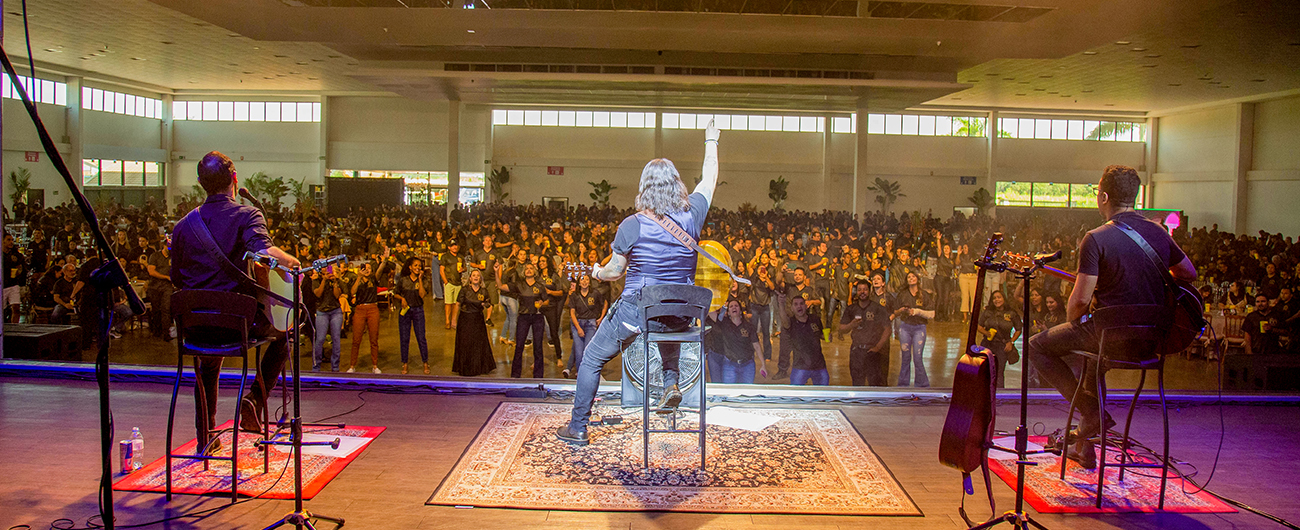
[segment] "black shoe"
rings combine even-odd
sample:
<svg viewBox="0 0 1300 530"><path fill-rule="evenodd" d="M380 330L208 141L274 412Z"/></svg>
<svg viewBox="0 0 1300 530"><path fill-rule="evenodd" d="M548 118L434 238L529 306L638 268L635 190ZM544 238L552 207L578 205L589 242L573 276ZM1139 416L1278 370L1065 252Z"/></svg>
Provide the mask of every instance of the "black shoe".
<svg viewBox="0 0 1300 530"><path fill-rule="evenodd" d="M240 430L244 432L255 433L263 433L263 428L260 416L254 402L251 398L245 397L241 403L240 418Z"/></svg>
<svg viewBox="0 0 1300 530"><path fill-rule="evenodd" d="M586 430L577 431L573 431L567 423L558 428L556 434L559 439L573 445L585 446L589 444L588 434Z"/></svg>
<svg viewBox="0 0 1300 530"><path fill-rule="evenodd" d="M666 388L656 408L656 413L661 414L670 414L675 412L682 399L682 395L677 385L673 385Z"/></svg>
<svg viewBox="0 0 1300 530"><path fill-rule="evenodd" d="M1082 439L1091 439L1098 436L1102 431L1098 422L1081 422L1079 426L1070 432L1068 442L1074 443ZM1110 430L1116 426L1116 422L1111 418L1109 414L1105 414L1105 429Z"/></svg>
<svg viewBox="0 0 1300 530"><path fill-rule="evenodd" d="M1077 462L1082 468L1091 470L1097 468L1097 463L1095 449L1095 445L1090 441L1085 439L1076 443L1069 449L1065 458Z"/></svg>
<svg viewBox="0 0 1300 530"><path fill-rule="evenodd" d="M223 449L223 445L218 436L208 439L201 439L196 441L196 454L203 456L215 456Z"/></svg>
<svg viewBox="0 0 1300 530"><path fill-rule="evenodd" d="M773 375L772 379L784 379L789 377L789 373L784 369L780 369L775 375Z"/></svg>

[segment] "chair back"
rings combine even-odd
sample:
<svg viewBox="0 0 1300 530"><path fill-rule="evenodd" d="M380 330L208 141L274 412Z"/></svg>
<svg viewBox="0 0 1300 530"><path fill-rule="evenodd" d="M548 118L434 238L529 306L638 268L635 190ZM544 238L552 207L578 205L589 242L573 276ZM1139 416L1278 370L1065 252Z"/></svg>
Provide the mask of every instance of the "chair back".
<svg viewBox="0 0 1300 530"><path fill-rule="evenodd" d="M696 319L704 320L710 307L713 295L711 289L687 284L662 284L643 287L640 292L639 305L644 314L646 320L665 318L680 318L692 323Z"/></svg>
<svg viewBox="0 0 1300 530"><path fill-rule="evenodd" d="M1246 333L1242 330L1245 318L1243 315L1225 315L1225 325L1224 334L1225 338L1234 339L1243 339Z"/></svg>
<svg viewBox="0 0 1300 530"><path fill-rule="evenodd" d="M210 355L242 355L258 308L256 299L242 294L217 290L187 289L174 292L171 301L172 316L176 325L178 345L183 353Z"/></svg>
<svg viewBox="0 0 1300 530"><path fill-rule="evenodd" d="M1163 305L1122 305L1102 308L1092 312L1092 318L1100 337L1100 350L1108 359L1125 360L1144 360L1162 357L1169 352L1168 338L1173 322L1173 309Z"/></svg>

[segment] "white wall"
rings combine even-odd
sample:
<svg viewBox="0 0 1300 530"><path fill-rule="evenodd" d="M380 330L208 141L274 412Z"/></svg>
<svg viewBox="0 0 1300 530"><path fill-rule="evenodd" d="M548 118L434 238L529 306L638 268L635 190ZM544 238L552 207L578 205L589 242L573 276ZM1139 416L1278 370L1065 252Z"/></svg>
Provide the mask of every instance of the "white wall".
<svg viewBox="0 0 1300 530"><path fill-rule="evenodd" d="M319 147L320 123L300 122L285 123L275 122L226 122L181 120L174 122L172 163L168 170L168 179L173 180L181 193L189 192L197 182L197 164L208 151L220 151L233 159L238 176L246 178L263 171L272 177L283 177L287 180L306 180L308 184L324 182L319 167Z"/></svg>
<svg viewBox="0 0 1300 530"><path fill-rule="evenodd" d="M427 171L447 171L448 149L448 103L444 101L417 101L399 97L330 97L326 106L326 125L328 133L328 168L350 170ZM460 114L459 159L462 171L484 171L486 128L490 126L490 110L462 106Z"/></svg>
<svg viewBox="0 0 1300 530"><path fill-rule="evenodd" d="M1296 207L1300 200L1300 96L1255 104L1252 167L1247 174L1247 210L1245 231L1252 234L1260 230L1291 235L1300 234L1300 215L1296 215Z"/></svg>
<svg viewBox="0 0 1300 530"><path fill-rule="evenodd" d="M11 207L9 173L20 167L27 168L31 173L30 187L34 189L45 189L45 199L47 206L62 202L70 197L65 183L45 154L33 124L22 103L16 99L3 98L0 103L3 107L3 166L3 199L5 207ZM66 132L66 107L37 103L38 113L60 152L66 156L70 146L63 141ZM25 162L26 151L39 152L39 162ZM80 162L68 163L75 178L81 171Z"/></svg>
<svg viewBox="0 0 1300 530"><path fill-rule="evenodd" d="M1198 111L1161 117L1158 128L1157 167L1152 179L1155 186L1153 207L1185 210L1191 227L1210 226L1217 223L1221 229L1232 230L1233 186L1235 179L1236 115L1231 105Z"/></svg>

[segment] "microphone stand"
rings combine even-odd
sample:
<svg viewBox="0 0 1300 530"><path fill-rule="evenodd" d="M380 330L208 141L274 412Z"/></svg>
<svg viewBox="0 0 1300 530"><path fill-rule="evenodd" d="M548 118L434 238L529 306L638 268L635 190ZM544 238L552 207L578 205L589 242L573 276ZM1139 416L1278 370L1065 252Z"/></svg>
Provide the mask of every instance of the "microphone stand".
<svg viewBox="0 0 1300 530"><path fill-rule="evenodd" d="M1020 413L1019 422L1015 434L1015 450L993 445L991 449L1017 454L1017 476L1015 509L979 525L974 526L969 530L979 530L991 528L1003 523L1011 523L1014 529L1021 530L1032 527L1042 530L1049 530L1045 526L1033 519L1025 510L1026 467L1037 466L1038 462L1028 459L1028 455L1047 453L1047 450L1028 451L1027 405L1028 393L1028 382L1031 370L1029 356L1030 296L1030 288L1029 283L1036 272L1050 262L1060 258L1061 252L1050 255L1036 255L1031 265L1024 269L1018 270L999 263L994 268L1012 272L1021 279L1024 290L1021 334L1023 367L1020 388Z"/></svg>
<svg viewBox="0 0 1300 530"><path fill-rule="evenodd" d="M145 312L144 303L130 285L127 276L99 225L95 212L76 182L39 116L36 108L26 91L4 49L0 45L0 60L34 125L46 155L67 184L71 195L89 225L97 250L105 262L91 274L90 283L96 291L99 305L97 342L98 348L95 364L99 398L101 447L100 512L103 528L113 530L115 526L113 510L112 465L113 426L109 394L109 343L114 301L112 297L112 289L121 288L125 291L132 314L139 315Z"/></svg>
<svg viewBox="0 0 1300 530"><path fill-rule="evenodd" d="M276 265L272 266L291 275L293 282L293 306L292 311L293 338L292 364L293 374L293 415L289 418L290 434L290 441L274 440L264 440L257 443L265 445L287 445L292 447L295 471L295 510L263 530L271 530L287 524L292 524L298 529L317 530L310 520L315 519L334 523L339 528L345 524L345 519L310 513L304 508L302 474L302 446L328 446L337 449L341 440L337 438L329 442L303 442L303 426L300 403L301 388L300 379L300 367L301 363L300 350L301 328L299 324L301 303L301 282L304 274L321 269L338 262L346 261L346 255L318 260L309 268L290 268ZM270 264L275 261L268 257ZM335 424L340 428L345 424Z"/></svg>

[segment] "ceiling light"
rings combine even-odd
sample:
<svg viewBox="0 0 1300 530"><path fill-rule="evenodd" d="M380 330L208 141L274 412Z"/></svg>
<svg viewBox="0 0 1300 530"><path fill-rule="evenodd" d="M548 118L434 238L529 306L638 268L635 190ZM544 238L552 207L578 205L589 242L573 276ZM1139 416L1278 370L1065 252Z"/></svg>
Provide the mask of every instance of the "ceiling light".
<svg viewBox="0 0 1300 530"><path fill-rule="evenodd" d="M59 53L63 50L60 50L52 48L48 48L43 51L54 53Z"/></svg>
<svg viewBox="0 0 1300 530"><path fill-rule="evenodd" d="M137 61L144 61L147 59L140 57L132 57L132 60Z"/></svg>
<svg viewBox="0 0 1300 530"><path fill-rule="evenodd" d="M1082 53L1084 54L1082 55L1096 55L1099 53L1095 51L1086 51Z"/></svg>
<svg viewBox="0 0 1300 530"><path fill-rule="evenodd" d="M1181 45L1181 48L1189 49L1193 49L1198 48L1202 45L1199 44L1184 44L1186 45Z"/></svg>
<svg viewBox="0 0 1300 530"><path fill-rule="evenodd" d="M1264 82L1267 80L1260 78L1255 78L1257 79L1252 79L1249 81L1254 82Z"/></svg>
<svg viewBox="0 0 1300 530"><path fill-rule="evenodd" d="M1146 68L1154 68L1158 66L1159 65L1153 64L1143 64L1145 65L1141 65L1141 67Z"/></svg>
<svg viewBox="0 0 1300 530"><path fill-rule="evenodd" d="M1145 56L1148 58L1157 58L1161 57L1161 54L1149 54Z"/></svg>
<svg viewBox="0 0 1300 530"><path fill-rule="evenodd" d="M468 32L467 33L473 34L476 33L475 30L470 29L466 31Z"/></svg>
<svg viewBox="0 0 1300 530"><path fill-rule="evenodd" d="M161 41L161 44L168 45L172 45L176 43L172 41L171 41Z"/></svg>
<svg viewBox="0 0 1300 530"><path fill-rule="evenodd" d="M1105 106L1112 107L1116 105L1112 103L1107 103L1103 105Z"/></svg>
<svg viewBox="0 0 1300 530"><path fill-rule="evenodd" d="M191 84L196 84L199 83L195 80L189 80L188 82Z"/></svg>
<svg viewBox="0 0 1300 530"><path fill-rule="evenodd" d="M1127 45L1132 44L1131 41L1116 41L1115 44L1118 45Z"/></svg>
<svg viewBox="0 0 1300 530"><path fill-rule="evenodd" d="M1168 86L1174 87L1181 86L1181 83L1169 83Z"/></svg>
<svg viewBox="0 0 1300 530"><path fill-rule="evenodd" d="M1148 48L1140 47L1136 47L1131 49L1131 51L1135 52L1140 52L1148 50L1146 49Z"/></svg>
<svg viewBox="0 0 1300 530"><path fill-rule="evenodd" d="M1014 95L1019 96L1026 96L1026 94L1024 93L1017 93Z"/></svg>
<svg viewBox="0 0 1300 530"><path fill-rule="evenodd" d="M1045 74L1047 75L1040 75L1039 78L1044 78L1044 79L1053 77L1053 75L1049 74Z"/></svg>
<svg viewBox="0 0 1300 530"><path fill-rule="evenodd" d="M1081 92L1086 93L1091 93L1095 91L1092 89L1086 89L1081 91Z"/></svg>

